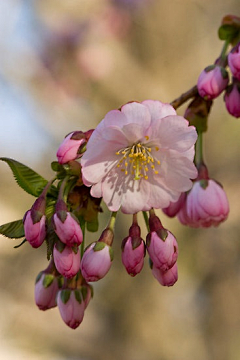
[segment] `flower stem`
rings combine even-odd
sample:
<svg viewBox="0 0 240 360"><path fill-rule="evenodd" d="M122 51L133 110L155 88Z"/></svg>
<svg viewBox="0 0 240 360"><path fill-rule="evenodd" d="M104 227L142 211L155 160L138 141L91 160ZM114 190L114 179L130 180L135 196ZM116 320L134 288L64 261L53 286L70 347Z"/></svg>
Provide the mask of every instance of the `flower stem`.
<svg viewBox="0 0 240 360"><path fill-rule="evenodd" d="M112 212L112 213L111 217L109 221L108 228L112 230L113 232L114 230L115 222L116 220L117 212Z"/></svg>
<svg viewBox="0 0 240 360"><path fill-rule="evenodd" d="M196 142L195 153L195 157L194 161L197 168L200 164L204 163L203 162L203 136L202 132L199 132L197 141Z"/></svg>
<svg viewBox="0 0 240 360"><path fill-rule="evenodd" d="M227 55L226 54L230 41L228 40L227 39L224 43L220 56L221 59L226 60Z"/></svg>
<svg viewBox="0 0 240 360"><path fill-rule="evenodd" d="M81 259L82 257L84 252L85 242L85 220L82 225L81 223L81 228L83 236L83 240L81 244L80 249Z"/></svg>
<svg viewBox="0 0 240 360"><path fill-rule="evenodd" d="M171 102L170 104L176 109L185 103L185 102L194 97L198 94L198 90L196 85L181 95L176 99Z"/></svg>
<svg viewBox="0 0 240 360"><path fill-rule="evenodd" d="M146 226L146 227L148 231L149 233L150 231L149 222L147 212L146 211L142 211L142 212Z"/></svg>

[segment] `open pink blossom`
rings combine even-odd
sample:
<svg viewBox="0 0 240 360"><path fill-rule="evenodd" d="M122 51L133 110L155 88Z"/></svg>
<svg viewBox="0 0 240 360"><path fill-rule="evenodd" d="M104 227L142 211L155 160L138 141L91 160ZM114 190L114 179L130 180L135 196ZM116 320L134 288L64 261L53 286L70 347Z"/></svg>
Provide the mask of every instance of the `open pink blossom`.
<svg viewBox="0 0 240 360"><path fill-rule="evenodd" d="M204 227L217 226L227 218L229 211L229 206L227 197L225 192L221 186L216 182L211 179L209 180L200 180L195 182L192 189L188 194L185 201L184 205L180 210L177 216L179 220L182 224L187 225L193 227Z"/></svg>
<svg viewBox="0 0 240 360"><path fill-rule="evenodd" d="M177 201L181 193L189 190L192 186L191 180L197 176L197 172L193 163L194 151L194 144L197 138L197 134L194 126L188 126L188 121L182 117L177 115L172 105L162 103L158 101L147 100L141 103L133 102L122 106L121 110L110 111L95 129L87 145L87 149L81 160L83 181L86 186L92 186L91 195L95 197L102 197L111 211L117 211L121 206L123 213L132 213L153 208L165 208L172 202Z"/></svg>

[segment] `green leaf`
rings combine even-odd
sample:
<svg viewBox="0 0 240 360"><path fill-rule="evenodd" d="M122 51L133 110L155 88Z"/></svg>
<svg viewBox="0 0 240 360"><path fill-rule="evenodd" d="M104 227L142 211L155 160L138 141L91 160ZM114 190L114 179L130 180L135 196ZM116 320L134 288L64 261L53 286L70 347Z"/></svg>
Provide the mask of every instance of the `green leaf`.
<svg viewBox="0 0 240 360"><path fill-rule="evenodd" d="M1 234L9 238L15 238L15 239L24 237L25 233L24 235L23 219L7 223L0 226L0 234Z"/></svg>
<svg viewBox="0 0 240 360"><path fill-rule="evenodd" d="M45 186L47 185L48 181L31 169L25 165L15 160L9 158L1 157L0 158L0 159L8 164L12 171L15 179L19 186L28 193L36 197L38 197L42 192ZM54 196L56 196L56 189L53 185L48 192Z"/></svg>

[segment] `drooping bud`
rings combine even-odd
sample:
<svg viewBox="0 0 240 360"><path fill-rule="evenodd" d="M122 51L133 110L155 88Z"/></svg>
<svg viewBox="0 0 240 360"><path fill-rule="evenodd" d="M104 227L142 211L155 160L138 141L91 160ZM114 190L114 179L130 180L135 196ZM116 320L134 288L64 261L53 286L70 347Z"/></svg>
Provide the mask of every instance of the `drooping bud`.
<svg viewBox="0 0 240 360"><path fill-rule="evenodd" d="M229 211L229 206L227 197L221 185L215 181L211 179L202 179L202 180L195 181L191 190L188 194L184 205L181 209L178 214L178 218L181 223L188 226L197 228L198 227L204 227L217 226L227 218Z"/></svg>
<svg viewBox="0 0 240 360"><path fill-rule="evenodd" d="M234 47L228 55L228 64L232 73L233 77L237 78L240 82L240 43L238 43L238 45Z"/></svg>
<svg viewBox="0 0 240 360"><path fill-rule="evenodd" d="M46 218L45 214L46 202L45 196L40 196L35 202L30 210L27 211L23 218L24 228L26 240L30 243L33 248L37 248L40 247L45 239L46 235Z"/></svg>
<svg viewBox="0 0 240 360"><path fill-rule="evenodd" d="M145 250L145 244L142 238L141 237L141 232L140 228L136 222L133 222L133 223L129 230L129 236L124 239L122 243L122 262L125 268L129 275L134 276L138 274L142 269L144 264Z"/></svg>
<svg viewBox="0 0 240 360"><path fill-rule="evenodd" d="M176 202L170 202L170 204L167 208L163 208L162 210L167 216L172 218L172 217L176 216L178 212L179 212L185 201L186 195L186 193L182 193L179 198Z"/></svg>
<svg viewBox="0 0 240 360"><path fill-rule="evenodd" d="M56 205L56 211L53 217L53 219L55 231L61 241L68 246L73 246L77 245L78 246L82 243L83 239L83 236L81 228L77 218L75 218L73 214L69 212L68 211L67 207L63 200L58 200L58 201Z"/></svg>
<svg viewBox="0 0 240 360"><path fill-rule="evenodd" d="M82 258L81 265L81 271L83 276L87 282L96 281L100 280L106 275L110 268L112 263L113 257L113 252L112 247L101 241L91 243L87 248L86 248Z"/></svg>
<svg viewBox="0 0 240 360"><path fill-rule="evenodd" d="M229 79L228 74L225 68L217 65L212 65L205 68L200 75L198 79L197 85L199 94L202 97L206 100L210 100L215 98L220 95L223 90L227 87Z"/></svg>
<svg viewBox="0 0 240 360"><path fill-rule="evenodd" d="M60 164L64 164L72 160L74 160L78 158L83 154L84 150L84 148L91 135L93 131L94 130L90 130L86 132L78 131L73 132L66 136L64 140L58 149L57 154L58 161Z"/></svg>
<svg viewBox="0 0 240 360"><path fill-rule="evenodd" d="M59 289L58 286L58 279L52 274L45 274L44 272L40 272L36 278L35 291L34 290L36 304L40 310L46 310L52 308L56 306L56 296Z"/></svg>
<svg viewBox="0 0 240 360"><path fill-rule="evenodd" d="M63 289L59 291L57 298L57 303L59 310L61 316L63 320L70 328L75 329L80 325L84 317L85 303L82 297L82 294L80 289Z"/></svg>
<svg viewBox="0 0 240 360"><path fill-rule="evenodd" d="M59 241L58 243L55 243L53 251L53 255L54 261L56 268L60 274L67 278L71 278L76 275L80 268L80 253L78 248L70 247L65 245Z"/></svg>
<svg viewBox="0 0 240 360"><path fill-rule="evenodd" d="M169 270L165 271L163 271L159 269L153 264L152 269L152 273L154 277L155 277L162 286L167 286L169 287L174 285L178 279L178 272L177 263L175 263Z"/></svg>
<svg viewBox="0 0 240 360"><path fill-rule="evenodd" d="M149 220L150 232L147 236L146 243L148 253L155 267L162 271L166 271L172 267L176 263L178 255L178 245L176 239L170 231L164 229L159 219L155 214L151 214Z"/></svg>
<svg viewBox="0 0 240 360"><path fill-rule="evenodd" d="M240 82L236 81L233 84L228 87L225 93L224 99L226 107L229 113L230 114L235 117L238 118L240 117Z"/></svg>

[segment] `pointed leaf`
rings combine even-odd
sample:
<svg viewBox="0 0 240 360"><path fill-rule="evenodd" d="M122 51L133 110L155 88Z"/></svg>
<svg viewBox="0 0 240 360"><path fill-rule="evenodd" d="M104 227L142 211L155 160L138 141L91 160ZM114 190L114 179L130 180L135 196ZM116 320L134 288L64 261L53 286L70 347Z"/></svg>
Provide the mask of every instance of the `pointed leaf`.
<svg viewBox="0 0 240 360"><path fill-rule="evenodd" d="M1 157L0 159L8 164L12 171L15 179L19 186L28 193L36 197L38 197L41 193L46 185L49 182L33 170L25 165L15 160L9 158ZM54 186L52 186L49 191L53 196L56 196L56 190Z"/></svg>
<svg viewBox="0 0 240 360"><path fill-rule="evenodd" d="M1 234L9 238L17 239L18 238L24 237L25 233L24 235L23 219L7 223L0 226L0 234Z"/></svg>

